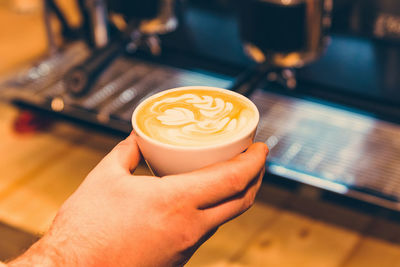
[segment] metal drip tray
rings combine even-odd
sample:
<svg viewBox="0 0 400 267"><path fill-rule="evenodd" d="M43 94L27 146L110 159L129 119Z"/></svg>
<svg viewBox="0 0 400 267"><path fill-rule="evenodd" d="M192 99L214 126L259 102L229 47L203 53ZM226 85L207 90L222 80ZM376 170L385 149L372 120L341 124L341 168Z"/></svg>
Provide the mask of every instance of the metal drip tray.
<svg viewBox="0 0 400 267"><path fill-rule="evenodd" d="M254 93L252 99L259 108L262 117L256 137L257 141L265 141L269 146L271 151L268 162L270 172L280 176L288 178L328 190L362 199L388 208L400 210L400 126L348 111L308 101L289 98L259 90Z"/></svg>
<svg viewBox="0 0 400 267"><path fill-rule="evenodd" d="M380 205L395 210L400 210L400 126L354 112L259 90L252 95L252 99L260 110L261 118L256 140L266 142L269 146L271 151L268 161L268 171L273 174ZM147 96L168 88L191 85L204 85L228 88L234 79L217 74L203 73L176 68L135 59L119 58L110 66L86 97L75 98L66 93L61 79L68 69L84 59L88 53L85 47L79 44L70 46L57 56L40 62L33 67L24 70L12 79L0 85L2 96L16 102L26 104L127 133L131 131L131 115L136 105Z"/></svg>

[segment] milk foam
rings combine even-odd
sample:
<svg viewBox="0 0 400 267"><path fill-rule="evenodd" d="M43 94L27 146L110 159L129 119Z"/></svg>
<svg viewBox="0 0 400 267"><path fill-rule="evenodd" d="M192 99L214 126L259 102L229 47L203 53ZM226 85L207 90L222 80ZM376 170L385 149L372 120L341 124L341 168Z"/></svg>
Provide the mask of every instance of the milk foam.
<svg viewBox="0 0 400 267"><path fill-rule="evenodd" d="M239 135L246 130L246 126L254 118L254 111L245 104L233 97L227 100L218 95L213 96L206 91L199 93L182 92L182 95L160 97L153 102L143 111L142 124L142 130L151 137L165 143L186 146L196 146L217 144Z"/></svg>

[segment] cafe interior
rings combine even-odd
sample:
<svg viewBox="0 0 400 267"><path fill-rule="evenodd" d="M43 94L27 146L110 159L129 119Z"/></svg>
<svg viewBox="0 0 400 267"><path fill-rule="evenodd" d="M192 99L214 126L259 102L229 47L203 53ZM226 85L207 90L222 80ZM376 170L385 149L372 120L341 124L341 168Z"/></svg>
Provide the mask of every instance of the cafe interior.
<svg viewBox="0 0 400 267"><path fill-rule="evenodd" d="M228 89L249 97L258 108L260 115L255 141L267 143L269 150L263 182L254 204L247 212L220 227L216 233L198 249L186 266L335 267L400 267L400 1L396 0L104 0L0 0L0 261L6 262L20 255L46 233L63 202L75 191L88 174L113 147L132 132L132 112L143 99L167 89L185 86L210 86ZM132 175L153 175L150 167L143 160Z"/></svg>

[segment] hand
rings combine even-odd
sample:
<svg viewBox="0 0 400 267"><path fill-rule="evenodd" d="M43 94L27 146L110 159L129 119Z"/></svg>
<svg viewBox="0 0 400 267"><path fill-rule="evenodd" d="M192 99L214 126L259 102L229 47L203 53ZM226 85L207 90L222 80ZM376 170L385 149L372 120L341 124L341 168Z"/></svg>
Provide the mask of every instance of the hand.
<svg viewBox="0 0 400 267"><path fill-rule="evenodd" d="M163 177L141 176L134 176L130 173L137 165L140 159L140 153L134 136L132 133L128 138L120 143L95 167L76 191L61 207L48 233L19 258L9 264L9 266L55 266L173 266L182 265L190 258L197 248L211 236L219 226L246 211L253 203L264 174L264 166L268 150L265 144L257 143L249 147L247 151L230 160L188 173Z"/></svg>

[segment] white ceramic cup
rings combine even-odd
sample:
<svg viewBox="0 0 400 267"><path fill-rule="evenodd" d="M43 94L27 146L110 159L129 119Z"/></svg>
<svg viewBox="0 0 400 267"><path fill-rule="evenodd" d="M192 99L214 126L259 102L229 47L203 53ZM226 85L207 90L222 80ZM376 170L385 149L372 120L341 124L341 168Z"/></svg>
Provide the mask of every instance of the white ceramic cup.
<svg viewBox="0 0 400 267"><path fill-rule="evenodd" d="M247 149L253 142L259 119L259 113L257 108L251 100L235 92L225 89L203 86L187 86L166 90L151 96L140 103L136 108L132 116L132 123L133 129L137 137L137 141L141 152L144 158L150 166L154 173L159 176L183 173L198 169L212 164L230 159ZM189 89L218 91L235 96L247 102L250 108L254 109L255 118L247 125L247 129L241 135L225 141L217 145L209 145L194 147L174 145L163 143L148 136L138 127L136 117L140 108L153 99L172 91L187 90Z"/></svg>

